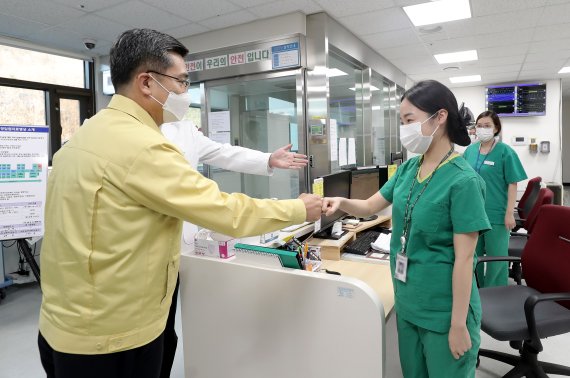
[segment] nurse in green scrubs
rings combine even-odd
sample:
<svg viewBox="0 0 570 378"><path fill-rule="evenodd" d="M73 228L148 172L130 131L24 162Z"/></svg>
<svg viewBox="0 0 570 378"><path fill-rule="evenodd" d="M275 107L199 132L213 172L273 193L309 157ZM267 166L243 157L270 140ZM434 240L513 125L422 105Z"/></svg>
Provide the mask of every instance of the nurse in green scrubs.
<svg viewBox="0 0 570 378"><path fill-rule="evenodd" d="M420 82L405 92L401 100L400 111L402 125L400 129L402 145L408 150L420 154L402 164L391 179L375 194L366 200L353 200L337 197L323 199L323 209L328 215L339 209L356 216L369 216L392 204L391 268L393 277L400 357L404 378L432 377L437 378L474 377L480 340L481 305L474 279L474 255L479 233L490 228L484 207L484 181L453 149L453 143L467 146L470 142L465 125L459 115L456 99L450 90L439 82L430 80Z"/></svg>
<svg viewBox="0 0 570 378"><path fill-rule="evenodd" d="M483 179L486 184L487 192L485 206L492 228L479 239L476 251L478 256L507 256L510 234L510 230L515 226L514 209L517 192L517 183L528 178L515 151L509 146L499 141L497 137L501 131L501 121L494 111L485 111L478 116L476 122L476 133L478 142L471 144L465 151L463 156L467 161ZM477 273L481 287L500 286L508 285L508 262L498 262L491 264L486 264L486 271L482 263L477 269Z"/></svg>

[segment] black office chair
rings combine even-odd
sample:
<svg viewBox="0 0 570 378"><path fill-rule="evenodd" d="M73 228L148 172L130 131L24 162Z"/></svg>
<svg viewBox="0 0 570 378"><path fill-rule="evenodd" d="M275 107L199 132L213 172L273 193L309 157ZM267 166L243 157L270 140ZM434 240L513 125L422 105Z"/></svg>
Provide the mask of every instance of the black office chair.
<svg viewBox="0 0 570 378"><path fill-rule="evenodd" d="M528 231L525 233L511 232L511 236L509 240L508 252L509 256L521 257L525 246L529 236L533 231L541 206L548 204L552 204L553 202L554 193L549 188L541 188L538 192L532 208L524 221L524 228ZM509 271L509 277L513 278L517 284L521 285L522 275L523 274L520 263L517 262L513 262Z"/></svg>
<svg viewBox="0 0 570 378"><path fill-rule="evenodd" d="M548 378L547 373L552 374L570 375L570 367L538 361L538 353L544 350L540 339L570 332L570 246L570 208L556 205L545 205L540 208L535 227L526 245L521 258L511 256L505 257L482 257L478 263L491 263L495 261L521 261L527 286L517 285L483 288L479 290L483 312L481 329L495 339L502 341L509 341L511 346L519 350L520 357L496 351L480 349L479 356L491 358L515 366L503 378L529 377Z"/></svg>
<svg viewBox="0 0 570 378"><path fill-rule="evenodd" d="M520 200L515 208L515 213L514 213L516 225L514 232L521 228L524 228L526 219L529 215L535 203L540 189L540 185L542 178L538 176L533 178L528 181L527 186Z"/></svg>

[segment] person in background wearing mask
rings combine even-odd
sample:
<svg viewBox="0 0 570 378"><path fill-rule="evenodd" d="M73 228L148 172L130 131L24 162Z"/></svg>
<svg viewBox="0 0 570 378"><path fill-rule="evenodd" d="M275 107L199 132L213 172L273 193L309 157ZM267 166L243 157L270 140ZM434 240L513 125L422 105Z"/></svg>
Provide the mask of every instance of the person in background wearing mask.
<svg viewBox="0 0 570 378"><path fill-rule="evenodd" d="M290 169L299 169L305 167L308 162L306 155L290 152L291 144L280 148L270 154L246 148L216 142L203 135L190 120L185 120L162 124L160 128L165 137L177 146L191 166L196 170L199 162L211 165L228 170L249 174L266 175L273 175L273 168ZM179 283L178 280L173 295L172 302L164 334L164 350L163 363L160 377L169 378L176 352L178 337L175 330L175 320ZM181 242L181 254L187 254L193 252L194 237L198 229L195 225L184 221Z"/></svg>
<svg viewBox="0 0 570 378"><path fill-rule="evenodd" d="M356 216L364 217L377 212L392 204L392 235L390 249L390 264L393 277L400 358L404 377L436 377L441 378L474 377L480 338L481 309L479 295L473 279L475 247L479 233L491 228L484 210L484 182L453 149L453 143L464 146L470 143L466 128L459 115L456 99L449 89L437 81L420 81L402 95L400 109L401 119L400 136L402 144L407 150L421 155L411 158L401 165L391 179L375 194L366 200L353 200L337 197L323 199L323 210L328 215L339 209Z"/></svg>
<svg viewBox="0 0 570 378"><path fill-rule="evenodd" d="M178 272L182 220L235 237L264 233L307 220L314 221L320 217L322 201L318 196L302 194L299 199L275 201L251 198L239 193L229 194L220 192L216 184L192 169L178 149L163 136L158 127L169 113L181 118L190 104L185 96L188 83L184 60L188 50L173 37L150 29L132 29L121 34L110 51L111 78L117 91L107 107L88 120L55 155L47 189L45 231L41 254L42 278L42 303L40 312L38 343L41 361L48 378L92 378L159 377L164 349L163 335Z"/></svg>
<svg viewBox="0 0 570 378"><path fill-rule="evenodd" d="M515 151L509 146L499 141L498 136L501 131L501 121L494 111L485 111L478 116L476 122L476 133L478 141L467 148L463 155L466 160L485 181L487 189L485 208L492 226L492 229L480 238L477 247L477 255L500 256L507 256L510 234L510 230L515 227L514 210L517 193L517 183L528 178ZM508 262L498 262L484 266L480 264L477 270L478 279L481 287L508 285Z"/></svg>

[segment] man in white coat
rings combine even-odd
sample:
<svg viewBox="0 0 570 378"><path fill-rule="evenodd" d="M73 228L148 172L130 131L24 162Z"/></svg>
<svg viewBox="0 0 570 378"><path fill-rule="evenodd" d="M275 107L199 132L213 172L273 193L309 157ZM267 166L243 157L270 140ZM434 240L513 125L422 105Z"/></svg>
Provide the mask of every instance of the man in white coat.
<svg viewBox="0 0 570 378"><path fill-rule="evenodd" d="M236 172L268 176L273 175L273 168L290 169L299 169L305 167L308 162L306 155L290 152L291 144L287 145L276 150L272 153L266 153L242 147L219 143L214 141L203 135L191 121L186 120L178 122L166 123L161 126L162 134L179 148L191 166L196 170L199 162ZM177 303L178 283L173 295L172 303L164 335L165 342L161 378L169 377L175 354L177 342L177 336L174 329L175 316ZM193 252L194 237L198 230L197 226L184 221L181 244L181 254L187 254Z"/></svg>

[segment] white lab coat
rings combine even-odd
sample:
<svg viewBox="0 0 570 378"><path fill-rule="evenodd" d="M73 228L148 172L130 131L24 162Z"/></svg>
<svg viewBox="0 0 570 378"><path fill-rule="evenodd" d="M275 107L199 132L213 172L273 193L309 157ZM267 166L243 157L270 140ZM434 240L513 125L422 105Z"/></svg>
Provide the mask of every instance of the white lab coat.
<svg viewBox="0 0 570 378"><path fill-rule="evenodd" d="M181 122L166 123L161 126L161 130L164 136L168 139L182 151L186 159L195 170L199 162L232 171L251 174L264 175L268 176L273 174L273 169L269 168L269 159L271 154L228 144L224 144L213 141L202 134L191 121L186 120ZM197 226L184 221L181 245L181 253L186 254L192 252L194 243L194 236L198 230Z"/></svg>

